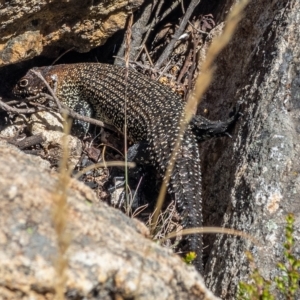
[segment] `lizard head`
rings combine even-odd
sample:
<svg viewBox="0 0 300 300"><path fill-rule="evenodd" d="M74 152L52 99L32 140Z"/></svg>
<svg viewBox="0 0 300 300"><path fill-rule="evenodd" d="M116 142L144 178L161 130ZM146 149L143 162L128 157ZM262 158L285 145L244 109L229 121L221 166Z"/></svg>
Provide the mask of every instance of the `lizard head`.
<svg viewBox="0 0 300 300"><path fill-rule="evenodd" d="M27 74L20 79L15 86L12 91L15 96L21 98L25 98L35 96L40 97L42 92L43 93L49 93L48 89L45 84L44 81L39 78L32 70L41 73L41 74L49 84L51 88L55 85L54 84L55 79L48 75L45 69L47 68L43 67L41 68L34 68L28 71Z"/></svg>

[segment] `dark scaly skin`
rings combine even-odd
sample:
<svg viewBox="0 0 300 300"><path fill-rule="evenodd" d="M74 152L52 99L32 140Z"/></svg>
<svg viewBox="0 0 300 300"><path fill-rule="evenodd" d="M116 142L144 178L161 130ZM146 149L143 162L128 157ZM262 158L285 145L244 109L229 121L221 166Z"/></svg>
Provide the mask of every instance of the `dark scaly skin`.
<svg viewBox="0 0 300 300"><path fill-rule="evenodd" d="M147 141L150 159L163 178L178 135L180 121L183 109L181 98L166 87L135 72L129 71L127 81L125 68L110 65L83 63L84 64L62 65L37 68L33 69L40 72L47 81L55 90L56 94L60 101L74 110L88 115L115 126L118 130L123 131L124 120L125 88L127 92L127 126L128 134L134 142ZM184 228L189 228L202 226L201 201L201 180L200 161L197 141L201 141L211 137L225 135L229 125L233 123L234 119L230 119L226 122L212 122L198 115L192 121L181 140L182 144L177 154L177 158L167 192L174 194L177 209L182 218L182 224ZM14 89L14 93L19 96L25 97L47 91L42 81L29 71L19 82ZM203 271L202 260L202 240L200 235L194 234L184 238L185 245L184 250L198 253L193 265L200 271Z"/></svg>

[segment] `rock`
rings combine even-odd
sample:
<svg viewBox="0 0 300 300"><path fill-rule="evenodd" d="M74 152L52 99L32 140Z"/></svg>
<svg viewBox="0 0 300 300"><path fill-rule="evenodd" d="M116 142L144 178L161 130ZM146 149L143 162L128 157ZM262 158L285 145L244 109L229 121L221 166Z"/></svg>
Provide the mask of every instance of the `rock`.
<svg viewBox="0 0 300 300"><path fill-rule="evenodd" d="M119 211L96 201L94 193L83 184L71 179L67 194L67 232L71 239L66 251L67 267L66 272L65 299L160 299L218 299L206 289L201 277L192 266L185 265L178 256L141 235L137 222L130 219ZM57 256L57 241L52 219L55 202L55 194L58 190L58 176L49 172L48 166L40 158L24 154L13 146L0 141L0 165L1 173L6 175L0 177L0 207L1 211L0 242L0 299L54 299L54 280L58 278L55 272L54 262Z"/></svg>
<svg viewBox="0 0 300 300"><path fill-rule="evenodd" d="M23 116L16 116L14 119L12 124L1 127L0 128L0 136L6 138L13 138L19 134L17 133L23 129L21 128L27 127L29 122L29 118L25 117L27 116L21 115Z"/></svg>
<svg viewBox="0 0 300 300"><path fill-rule="evenodd" d="M42 53L45 55L56 56L55 48L62 49L76 48L74 49L81 52L86 52L95 47L104 44L108 37L109 37L118 30L124 28L127 17L132 11L143 3L143 0L137 0L127 1L119 0L97 1L50 1L42 0L38 1L28 0L16 0L12 1L0 1L0 66L26 60L34 57Z"/></svg>
<svg viewBox="0 0 300 300"><path fill-rule="evenodd" d="M41 111L34 114L31 114L30 119L30 128L29 128L32 135L38 134L43 131L47 130L63 132L64 128L63 127L63 117L58 113L45 111Z"/></svg>
<svg viewBox="0 0 300 300"><path fill-rule="evenodd" d="M53 164L57 164L62 156L63 142L63 138L65 135L63 132L63 117L58 113L43 111L31 115L30 120L31 121L28 127L32 135L37 135L41 133L45 140L42 145L46 153L45 158L49 159ZM68 162L69 168L74 169L78 162L81 156L82 152L82 144L80 140L75 136L67 135L67 145L69 153Z"/></svg>
<svg viewBox="0 0 300 300"><path fill-rule="evenodd" d="M63 142L63 138L65 135L63 132L63 119L61 115L57 113L45 111L41 111L31 115L27 118L20 116L16 117L13 124L7 126L2 130L0 132L0 136L6 138L14 138L22 128L26 127L31 136L43 135L44 140L41 144L44 150L41 154L46 160L51 161L52 165L58 165L59 162L62 156ZM79 138L71 135L67 135L67 144L69 153L68 160L68 166L70 169L74 169L80 159L82 152L82 144Z"/></svg>
<svg viewBox="0 0 300 300"><path fill-rule="evenodd" d="M286 215L291 212L295 214L295 240L299 242L300 236L299 228L300 218L299 206L300 182L299 170L300 138L297 129L300 123L299 113L300 103L299 85L300 55L300 2L296 0L272 3L261 0L249 1L239 26L228 46L216 60L216 70L213 81L200 107L208 109L210 119L225 119L224 110L229 111L229 107L240 101L243 115L236 124L232 139L214 139L202 145L203 194L205 211L205 226L222 226L243 231L253 236L259 241L261 245L254 245L247 239L224 234L205 236L205 242L212 244L207 249L208 261L206 268L206 283L221 299L235 299L238 283L242 280L249 282L251 270L244 251L248 250L253 254L256 266L264 277L274 283L274 276L282 276L282 272L276 266L277 262L283 261L285 220ZM299 246L296 241L294 253L299 259L300 255ZM274 299L285 299L277 293L273 291ZM300 299L299 292L294 299Z"/></svg>

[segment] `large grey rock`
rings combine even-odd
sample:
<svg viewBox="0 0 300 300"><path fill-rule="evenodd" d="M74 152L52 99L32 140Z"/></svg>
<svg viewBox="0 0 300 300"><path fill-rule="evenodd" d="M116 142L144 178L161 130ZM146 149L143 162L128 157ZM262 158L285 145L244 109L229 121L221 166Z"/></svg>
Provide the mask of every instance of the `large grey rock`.
<svg viewBox="0 0 300 300"><path fill-rule="evenodd" d="M147 231L140 222L130 219L119 211L98 202L92 190L75 180L70 180L68 194L67 231L71 239L67 252L67 281L65 287L65 299L197 299L217 299L205 287L201 277L194 268L183 263L180 258L169 250L160 246L144 236ZM13 146L0 141L0 208L1 212L0 225L0 299L53 299L54 291L54 281L57 277L54 266L57 255L56 235L53 226L53 208L56 202L54 194L58 192L58 174L50 174L48 163L39 158L24 154Z"/></svg>

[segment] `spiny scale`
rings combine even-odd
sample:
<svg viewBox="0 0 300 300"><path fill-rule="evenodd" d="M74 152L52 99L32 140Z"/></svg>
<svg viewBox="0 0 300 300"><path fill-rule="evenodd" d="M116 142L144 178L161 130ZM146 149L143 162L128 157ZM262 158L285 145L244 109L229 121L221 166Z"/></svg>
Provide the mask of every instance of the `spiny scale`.
<svg viewBox="0 0 300 300"><path fill-rule="evenodd" d="M135 141L145 141L150 145L148 149L152 162L157 168L161 176L164 176L179 130L179 125L182 114L183 106L181 98L166 87L145 77L137 72L129 71L127 80L125 68L109 65L88 63L59 65L47 67L36 68L51 85L55 87L56 94L61 101L75 111L97 118L116 127L122 131L124 124L125 90L127 94L127 117L128 135ZM198 227L202 225L201 202L201 180L200 161L197 141L201 141L216 135L225 135L228 126L233 122L233 118L225 122L213 122L201 117L195 117L187 129L182 139L182 144L178 152L168 190L175 198L177 208L182 218L182 224L184 228ZM39 92L44 88L42 82L33 74L29 72L20 80L14 91L16 95L26 96ZM203 271L202 260L202 240L200 235L195 234L185 237L185 251L193 251L197 253L194 264L199 271Z"/></svg>

